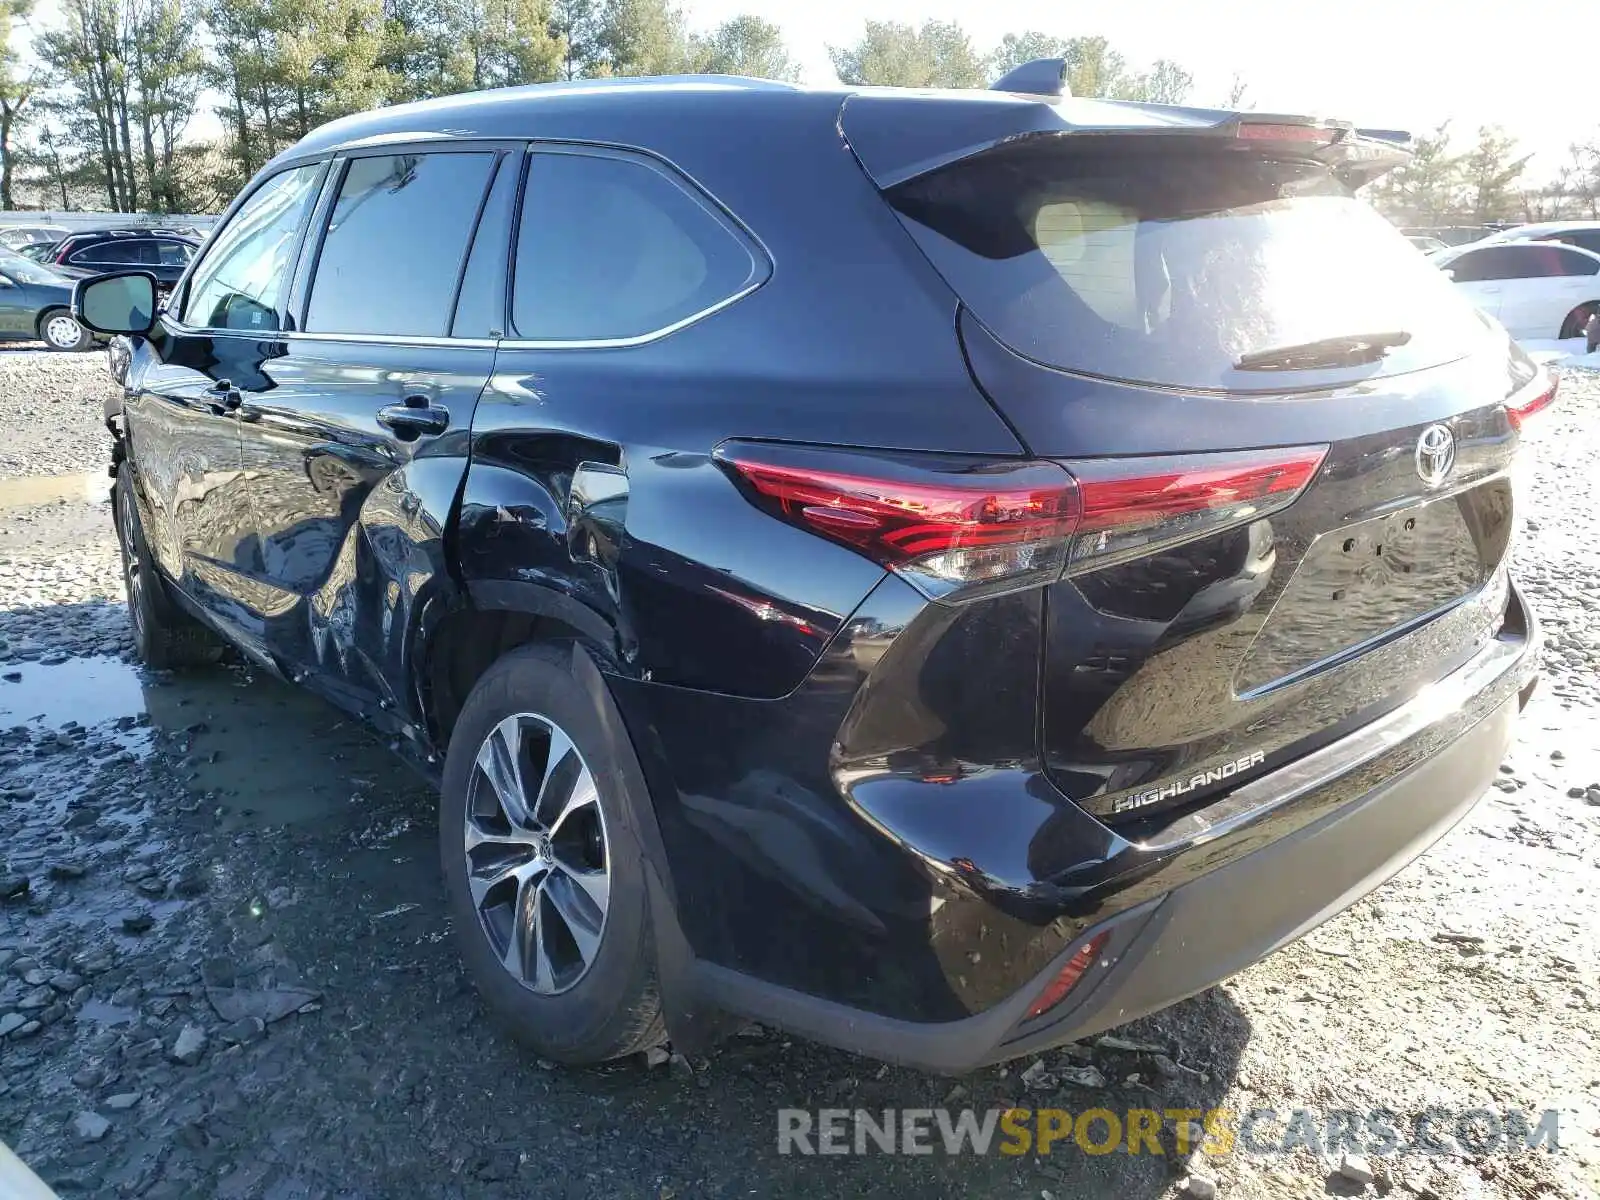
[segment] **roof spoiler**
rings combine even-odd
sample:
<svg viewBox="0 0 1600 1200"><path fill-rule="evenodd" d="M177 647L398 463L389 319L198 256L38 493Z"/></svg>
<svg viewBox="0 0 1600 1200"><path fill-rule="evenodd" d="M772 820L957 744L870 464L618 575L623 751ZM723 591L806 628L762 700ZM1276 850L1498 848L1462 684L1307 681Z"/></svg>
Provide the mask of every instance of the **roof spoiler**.
<svg viewBox="0 0 1600 1200"><path fill-rule="evenodd" d="M1345 156L1333 169L1334 173L1345 185L1354 189L1370 183L1392 170L1410 161L1414 152L1414 139L1409 131L1357 128L1345 140Z"/></svg>
<svg viewBox="0 0 1600 1200"><path fill-rule="evenodd" d="M1356 128L1354 131L1357 136L1390 143L1409 151L1414 150L1414 141L1413 136L1410 132L1397 130L1364 128Z"/></svg>
<svg viewBox="0 0 1600 1200"><path fill-rule="evenodd" d="M1067 64L1063 57L1037 59L1017 66L990 85L991 90L1056 99L1070 96L1070 89L1066 81Z"/></svg>

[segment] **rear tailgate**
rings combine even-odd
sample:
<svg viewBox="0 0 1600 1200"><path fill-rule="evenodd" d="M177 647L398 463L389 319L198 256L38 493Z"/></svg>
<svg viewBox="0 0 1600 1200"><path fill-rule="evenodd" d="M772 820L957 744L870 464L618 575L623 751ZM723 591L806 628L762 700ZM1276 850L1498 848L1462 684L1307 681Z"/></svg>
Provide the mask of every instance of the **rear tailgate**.
<svg viewBox="0 0 1600 1200"><path fill-rule="evenodd" d="M1042 754L1057 786L1109 821L1124 821L1203 800L1300 755L1399 704L1467 659L1500 625L1506 606L1505 558L1511 527L1510 463L1519 439L1513 408L1543 395L1544 379L1499 328L1479 317L1389 224L1348 193L1317 134L1300 146L1290 125L1268 137L1234 137L1225 114L1069 102L1060 108L1023 101L1009 119L1041 127L988 140L972 126L1002 121L1006 108L957 120L944 153L929 121L896 134L866 96L847 104L843 129L907 229L962 302L959 327L975 379L1034 455L1062 461L1090 494L1141 496L1139 513L1110 515L1140 536L1102 535L1048 591L1043 640ZM1263 451L1323 457L1288 505L1237 508L1239 519L1208 520L1230 497L1191 498L1236 462L1259 462Z"/></svg>

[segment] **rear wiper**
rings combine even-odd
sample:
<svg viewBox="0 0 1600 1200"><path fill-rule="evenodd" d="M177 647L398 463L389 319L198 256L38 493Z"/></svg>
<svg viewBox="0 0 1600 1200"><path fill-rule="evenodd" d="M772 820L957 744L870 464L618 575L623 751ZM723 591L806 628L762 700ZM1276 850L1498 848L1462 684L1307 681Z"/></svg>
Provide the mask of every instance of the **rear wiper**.
<svg viewBox="0 0 1600 1200"><path fill-rule="evenodd" d="M1390 349L1406 345L1413 335L1404 331L1382 332L1336 336L1308 342L1252 351L1241 356L1234 364L1236 370L1294 370L1354 366L1379 361Z"/></svg>

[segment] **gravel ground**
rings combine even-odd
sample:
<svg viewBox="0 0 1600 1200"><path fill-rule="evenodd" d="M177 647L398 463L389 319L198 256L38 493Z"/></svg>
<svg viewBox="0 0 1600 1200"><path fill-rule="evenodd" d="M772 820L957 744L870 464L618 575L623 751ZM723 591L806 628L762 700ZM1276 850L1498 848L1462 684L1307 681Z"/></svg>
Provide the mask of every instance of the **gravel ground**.
<svg viewBox="0 0 1600 1200"><path fill-rule="evenodd" d="M104 471L109 462L110 442L101 422L102 402L116 390L108 374L103 350L70 355L53 353L23 343L21 349L8 345L0 349L0 444L0 478L23 476L52 476L75 472Z"/></svg>
<svg viewBox="0 0 1600 1200"><path fill-rule="evenodd" d="M1203 1160L1188 1194L1234 1196L1588 1197L1600 1192L1600 903L1600 684L1600 374L1569 372L1560 406L1536 428L1517 562L1548 633L1547 674L1494 789L1467 821L1398 878L1307 938L1212 991L1091 1045L955 1080L918 1075L751 1028L703 1060L558 1071L494 1033L448 945L432 847L433 798L390 754L315 700L234 666L178 680L131 667L108 511L93 499L106 462L98 420L100 355L0 357L0 791L0 1135L64 1195L171 1197L524 1197L874 1196L1147 1197L1183 1195L1175 1155L781 1158L775 1150L778 1107L1045 1106L1416 1111L1426 1107L1560 1109L1560 1153L1471 1149L1372 1158L1370 1183L1335 1153L1234 1154Z"/></svg>

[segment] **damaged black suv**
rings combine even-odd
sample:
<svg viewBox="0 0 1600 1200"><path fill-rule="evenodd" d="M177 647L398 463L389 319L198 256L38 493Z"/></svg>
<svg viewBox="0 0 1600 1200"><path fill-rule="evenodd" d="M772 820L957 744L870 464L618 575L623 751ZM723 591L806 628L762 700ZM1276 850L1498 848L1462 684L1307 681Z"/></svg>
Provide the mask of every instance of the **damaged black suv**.
<svg viewBox="0 0 1600 1200"><path fill-rule="evenodd" d="M472 977L511 1029L554 1060L594 1062L670 1038L687 1049L746 1016L881 1057L955 1071L1089 1034L1194 994L1313 927L1400 869L1468 810L1492 778L1535 677L1535 626L1506 569L1519 434L1555 386L1352 191L1405 156L1395 137L1307 119L1078 100L1059 94L1060 63L1044 63L983 92L825 89L711 77L551 85L390 107L323 126L269 164L236 201L161 310L149 275L131 271L79 283L74 312L93 330L131 337L115 412L115 509L139 654L156 667L213 660L225 644L392 736L440 785L440 853L454 929Z"/></svg>

